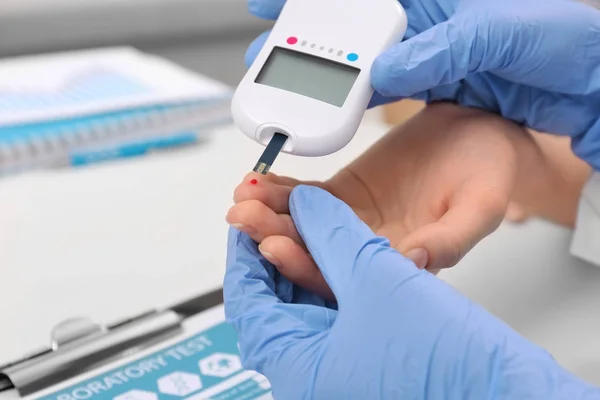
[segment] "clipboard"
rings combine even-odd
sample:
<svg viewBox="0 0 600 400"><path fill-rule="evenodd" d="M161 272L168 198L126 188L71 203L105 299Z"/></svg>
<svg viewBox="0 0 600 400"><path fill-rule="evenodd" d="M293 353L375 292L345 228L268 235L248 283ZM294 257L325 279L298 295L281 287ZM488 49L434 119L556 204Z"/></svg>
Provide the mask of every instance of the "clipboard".
<svg viewBox="0 0 600 400"><path fill-rule="evenodd" d="M244 370L241 364L236 332L224 319L222 290L218 289L163 309L151 310L125 320L106 325L96 323L86 318L74 318L58 324L50 333L52 346L0 367L0 400L24 399L31 400L97 400L101 399L124 400L157 400L168 399L209 400L272 400L271 386L265 377L253 371Z"/></svg>

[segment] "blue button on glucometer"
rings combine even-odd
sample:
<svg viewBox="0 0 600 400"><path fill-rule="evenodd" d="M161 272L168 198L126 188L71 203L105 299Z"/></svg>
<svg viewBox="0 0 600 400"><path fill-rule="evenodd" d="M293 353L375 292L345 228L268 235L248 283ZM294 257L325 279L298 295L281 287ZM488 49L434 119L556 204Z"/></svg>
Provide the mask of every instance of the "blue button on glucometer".
<svg viewBox="0 0 600 400"><path fill-rule="evenodd" d="M355 53L351 53L347 55L347 59L352 62L356 61L357 59L358 61L358 55Z"/></svg>

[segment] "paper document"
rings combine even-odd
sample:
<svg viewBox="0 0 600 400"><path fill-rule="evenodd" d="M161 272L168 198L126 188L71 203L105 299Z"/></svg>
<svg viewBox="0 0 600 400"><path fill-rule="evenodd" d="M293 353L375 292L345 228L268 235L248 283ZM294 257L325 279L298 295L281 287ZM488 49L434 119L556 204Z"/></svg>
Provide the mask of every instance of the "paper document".
<svg viewBox="0 0 600 400"><path fill-rule="evenodd" d="M0 60L0 126L69 118L89 114L94 114L152 105L176 103L229 96L229 88L219 82L199 76L164 59L139 52L131 48L111 48L105 49L60 53Z"/></svg>
<svg viewBox="0 0 600 400"><path fill-rule="evenodd" d="M225 85L206 76L189 71L167 60L129 48L109 48L6 59L0 62L0 177L37 169L68 166L78 166L143 155L159 150L197 143L206 132L231 120L230 105L232 91Z"/></svg>

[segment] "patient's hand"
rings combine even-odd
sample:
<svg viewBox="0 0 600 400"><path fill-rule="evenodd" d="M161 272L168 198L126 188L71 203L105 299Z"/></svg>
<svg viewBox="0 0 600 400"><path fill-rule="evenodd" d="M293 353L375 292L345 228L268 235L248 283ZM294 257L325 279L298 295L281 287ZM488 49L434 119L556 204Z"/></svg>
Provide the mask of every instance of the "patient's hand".
<svg viewBox="0 0 600 400"><path fill-rule="evenodd" d="M228 213L227 221L259 242L261 252L291 281L329 299L333 296L319 270L307 252L289 214L288 199L293 187L301 183L322 187L351 206L360 218L379 235L387 237L398 251L410 258L420 267L435 271L453 266L478 242L497 228L503 219L515 182L520 157L528 157L534 166L537 156L541 164L540 153L530 135L520 127L489 114L448 104L437 104L428 107L406 123L394 129L357 159L326 182L299 182L291 178L250 173L235 190L234 198L235 204ZM249 183L253 178L259 182L254 185Z"/></svg>
<svg viewBox="0 0 600 400"><path fill-rule="evenodd" d="M506 219L513 222L522 222L531 217L539 217L570 228L574 227L577 216L578 205L581 192L592 170L590 166L574 154L570 145L570 138L541 133L533 132L532 136L540 150L544 159L543 168L535 167L533 163L539 163L539 157L529 160L525 159L521 160L520 170L506 215Z"/></svg>

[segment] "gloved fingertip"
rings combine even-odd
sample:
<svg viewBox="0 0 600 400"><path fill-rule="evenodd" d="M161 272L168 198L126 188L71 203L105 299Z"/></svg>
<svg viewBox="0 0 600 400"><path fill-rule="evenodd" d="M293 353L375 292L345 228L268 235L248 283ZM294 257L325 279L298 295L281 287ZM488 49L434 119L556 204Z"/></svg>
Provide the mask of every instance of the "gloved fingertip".
<svg viewBox="0 0 600 400"><path fill-rule="evenodd" d="M314 196L322 196L327 193L326 191L317 187L309 185L300 184L294 187L290 195L290 203L296 203L296 204Z"/></svg>
<svg viewBox="0 0 600 400"><path fill-rule="evenodd" d="M408 39L393 46L378 56L372 65L371 74L372 85L376 91L387 97L397 96L404 97L412 97L418 94L462 79L466 73L470 55L469 48L470 42L464 38L473 34L458 16L436 25Z"/></svg>
<svg viewBox="0 0 600 400"><path fill-rule="evenodd" d="M256 53L249 48L246 53L244 59L244 63L246 67L246 68L250 68L254 61L257 55L257 53Z"/></svg>
<svg viewBox="0 0 600 400"><path fill-rule="evenodd" d="M328 217L333 217L332 212L346 211L347 208L351 212L350 207L327 191L319 187L308 185L298 185L291 191L289 202L291 214L296 223L302 225L297 228L301 229L303 225L310 224L311 226L315 223L324 223L323 217L318 216L325 212L328 213Z"/></svg>
<svg viewBox="0 0 600 400"><path fill-rule="evenodd" d="M259 0L247 0L247 5L249 13L260 18L262 18L262 4L264 3Z"/></svg>
<svg viewBox="0 0 600 400"><path fill-rule="evenodd" d="M249 46L245 54L244 58L244 62L247 68L248 68L253 64L255 60L265 43L271 31L266 31L257 37Z"/></svg>
<svg viewBox="0 0 600 400"><path fill-rule="evenodd" d="M368 109L374 108L379 106L382 105L398 101L402 99L401 97L387 97L382 95L381 93L375 92L370 100L370 101L368 105Z"/></svg>
<svg viewBox="0 0 600 400"><path fill-rule="evenodd" d="M322 249L324 239L331 246L338 246L340 249L351 245L350 241L360 248L365 242L369 241L373 244L380 244L389 247L389 241L385 238L376 236L369 226L363 222L349 205L325 190L314 186L298 185L292 191L290 197L290 211L299 233L309 249L315 261L319 264L319 254L312 253L316 249Z"/></svg>
<svg viewBox="0 0 600 400"><path fill-rule="evenodd" d="M270 20L276 19L279 15L285 3L285 0L248 0L248 11L253 15L259 18Z"/></svg>
<svg viewBox="0 0 600 400"><path fill-rule="evenodd" d="M398 92L395 88L395 84L392 79L396 66L392 64L389 54L383 53L375 59L371 67L371 83L376 93L378 93L381 97L385 98L402 96L403 94Z"/></svg>
<svg viewBox="0 0 600 400"><path fill-rule="evenodd" d="M377 57L374 61L371 68L371 77L372 85L375 91L386 97L411 97L414 93L411 88L414 84L414 74L411 72L413 68L410 63L414 45L412 42L401 42L391 48Z"/></svg>

